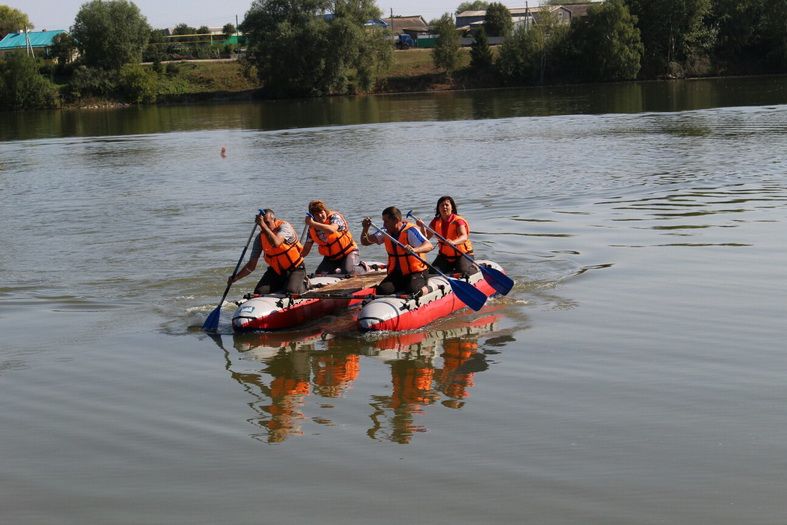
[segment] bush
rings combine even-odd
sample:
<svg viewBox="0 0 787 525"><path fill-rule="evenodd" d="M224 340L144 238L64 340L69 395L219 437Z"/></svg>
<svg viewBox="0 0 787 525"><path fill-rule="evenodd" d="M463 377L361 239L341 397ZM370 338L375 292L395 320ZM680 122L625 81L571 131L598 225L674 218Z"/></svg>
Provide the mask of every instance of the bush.
<svg viewBox="0 0 787 525"><path fill-rule="evenodd" d="M19 53L4 61L0 61L0 108L7 109L21 109L48 108L57 107L59 100L56 87L53 83L39 74L37 61L34 57L30 57L25 54Z"/></svg>
<svg viewBox="0 0 787 525"><path fill-rule="evenodd" d="M450 14L446 13L439 20L435 26L435 31L438 36L438 39L432 51L433 62L436 68L444 69L449 76L453 71L457 69L459 62L459 50L460 46L459 39L456 29Z"/></svg>
<svg viewBox="0 0 787 525"><path fill-rule="evenodd" d="M109 97L117 92L118 82L118 77L116 72L102 69L80 66L75 68L69 81L65 89L65 92L69 99L77 99L89 97Z"/></svg>
<svg viewBox="0 0 787 525"><path fill-rule="evenodd" d="M493 66L493 58L492 54L485 31L482 27L479 32L476 34L475 39L471 47L471 69L479 73L484 73L490 71Z"/></svg>
<svg viewBox="0 0 787 525"><path fill-rule="evenodd" d="M156 101L157 93L157 75L153 72L146 69L139 64L128 64L120 69L119 88L122 95L127 102L138 103L152 103Z"/></svg>
<svg viewBox="0 0 787 525"><path fill-rule="evenodd" d="M176 76L180 73L182 64L175 62L171 62L166 64L166 75L172 77Z"/></svg>

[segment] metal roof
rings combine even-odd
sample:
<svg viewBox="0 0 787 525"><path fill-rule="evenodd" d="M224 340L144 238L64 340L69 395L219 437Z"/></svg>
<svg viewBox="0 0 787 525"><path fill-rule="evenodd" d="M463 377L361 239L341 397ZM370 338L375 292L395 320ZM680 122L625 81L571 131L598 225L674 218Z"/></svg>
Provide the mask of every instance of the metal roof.
<svg viewBox="0 0 787 525"><path fill-rule="evenodd" d="M52 31L41 31L35 32L31 30L28 34L32 48L39 48L52 46L54 37L67 31L63 30L54 30ZM19 49L26 49L25 33L8 33L0 42L0 50Z"/></svg>

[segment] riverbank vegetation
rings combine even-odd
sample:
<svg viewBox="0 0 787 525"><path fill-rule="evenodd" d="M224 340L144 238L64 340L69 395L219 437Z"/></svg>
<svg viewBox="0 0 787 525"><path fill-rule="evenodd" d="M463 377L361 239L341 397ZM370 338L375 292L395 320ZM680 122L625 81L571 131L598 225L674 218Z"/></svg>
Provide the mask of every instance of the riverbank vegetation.
<svg viewBox="0 0 787 525"><path fill-rule="evenodd" d="M246 39L246 53L237 58L233 48L193 44L190 53L208 57L233 56L237 61L201 63L166 63L185 49L184 43L163 43L161 32L152 29L135 4L126 0L94 0L81 6L70 32L55 39L48 62L19 53L0 57L0 108L17 109L86 104L96 100L136 103L168 102L217 96L304 97L346 94L688 77L734 74L787 73L787 2L758 0L609 0L596 4L569 25L544 11L536 23L512 24L507 8L499 3L473 2L472 7L486 9L488 34L504 36L502 45L490 46L485 31L475 31L472 48L461 47L450 14L432 22L432 31L440 36L432 50L413 49L394 52L390 34L365 23L382 15L374 0L253 0L240 28ZM0 4L0 30L29 22L25 14ZM181 34L204 30L181 26ZM236 29L229 23L224 29L228 36ZM568 3L550 0L555 6Z"/></svg>

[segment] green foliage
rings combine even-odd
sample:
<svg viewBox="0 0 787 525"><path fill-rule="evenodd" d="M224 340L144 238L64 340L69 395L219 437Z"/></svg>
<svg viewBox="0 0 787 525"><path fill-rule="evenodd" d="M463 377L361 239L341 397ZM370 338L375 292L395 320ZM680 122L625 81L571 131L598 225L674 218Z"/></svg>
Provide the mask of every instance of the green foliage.
<svg viewBox="0 0 787 525"><path fill-rule="evenodd" d="M432 51L432 57L435 67L445 70L448 75L452 74L456 70L459 63L459 56L460 40L453 20L450 14L446 13L439 20L432 31L439 36Z"/></svg>
<svg viewBox="0 0 787 525"><path fill-rule="evenodd" d="M188 25L184 23L182 23L175 26L172 31L172 35L191 35L197 33L197 29Z"/></svg>
<svg viewBox="0 0 787 525"><path fill-rule="evenodd" d="M0 60L0 109L28 109L57 107L58 102L57 88L39 73L39 66L35 58L20 52L10 56L5 60Z"/></svg>
<svg viewBox="0 0 787 525"><path fill-rule="evenodd" d="M127 64L119 71L119 89L121 94L126 101L134 103L152 103L156 101L157 91L157 75L139 64Z"/></svg>
<svg viewBox="0 0 787 525"><path fill-rule="evenodd" d="M493 58L492 54L485 31L482 28L476 35L475 39L471 47L471 69L479 73L483 73L491 70L493 66Z"/></svg>
<svg viewBox="0 0 787 525"><path fill-rule="evenodd" d="M479 11L486 10L490 3L482 0L476 0L474 1L467 1L460 4L455 10L455 14L459 14L466 11Z"/></svg>
<svg viewBox="0 0 787 525"><path fill-rule="evenodd" d="M540 54L544 46L543 35L540 31L529 30L523 25L517 28L503 43L500 48L500 53L497 65L500 74L508 83L528 83L536 81L539 77Z"/></svg>
<svg viewBox="0 0 787 525"><path fill-rule="evenodd" d="M787 68L787 26L785 21L787 20L787 0L777 0L769 4L769 13L761 18L759 26L760 30L760 48L764 50L763 67L770 72L784 72Z"/></svg>
<svg viewBox="0 0 787 525"><path fill-rule="evenodd" d="M71 100L93 97L109 98L115 94L117 90L118 80L118 74L116 71L93 68L82 65L74 69L70 79L65 88L65 95Z"/></svg>
<svg viewBox="0 0 787 525"><path fill-rule="evenodd" d="M519 26L502 44L497 64L498 73L505 81L515 84L541 83L563 77L569 54L569 31L567 27L559 24L554 16L545 15L540 20L539 24L529 27L525 25Z"/></svg>
<svg viewBox="0 0 787 525"><path fill-rule="evenodd" d="M0 5L0 40L9 33L13 33L25 29L33 29L34 27L30 22L26 14L14 8L4 5Z"/></svg>
<svg viewBox="0 0 787 525"><path fill-rule="evenodd" d="M225 39L227 39L234 35L236 32L236 27L232 23L228 23L223 26L222 30L223 36L224 34Z"/></svg>
<svg viewBox="0 0 787 525"><path fill-rule="evenodd" d="M703 29L702 23L705 16L710 12L711 0L625 0L632 14L637 18L642 40L644 47L643 68L647 76L667 73L670 63L685 60L692 52L691 42L696 42L695 35Z"/></svg>
<svg viewBox="0 0 787 525"><path fill-rule="evenodd" d="M714 52L717 61L721 67L740 72L784 72L787 68L785 57L787 53L787 29L784 22L787 15L787 1L781 0L767 2L763 0L715 0L712 13L709 19L709 24L717 33Z"/></svg>
<svg viewBox="0 0 787 525"><path fill-rule="evenodd" d="M369 18L378 18L382 15L373 0L255 0L240 27L247 37L247 52L268 94L275 97L310 96L350 93L371 88L378 73L390 63L391 46L381 31L365 29L363 25ZM320 16L323 11L333 13L332 17Z"/></svg>
<svg viewBox="0 0 787 525"><path fill-rule="evenodd" d="M495 2L488 6L484 20L484 25L487 35L492 36L506 36L510 35L513 29L513 23L511 14L507 7L500 3Z"/></svg>
<svg viewBox="0 0 787 525"><path fill-rule="evenodd" d="M71 33L81 54L81 58L87 66L116 71L126 64L140 61L151 30L146 19L140 12L136 5L125 0L94 0L82 6L77 14Z"/></svg>
<svg viewBox="0 0 787 525"><path fill-rule="evenodd" d="M196 31L196 34L201 34L206 35L210 34L210 29L206 26L202 25L204 26L200 26Z"/></svg>
<svg viewBox="0 0 787 525"><path fill-rule="evenodd" d="M588 12L587 16L573 24L571 38L576 54L577 70L585 80L598 81L628 80L636 78L639 71L641 58L644 51L636 21L629 11L623 0L608 0L602 4L595 5Z"/></svg>
<svg viewBox="0 0 787 525"><path fill-rule="evenodd" d="M52 53L52 57L56 59L59 65L63 66L71 62L75 49L75 44L72 37L67 33L62 33L55 36L53 40L53 44L51 49Z"/></svg>

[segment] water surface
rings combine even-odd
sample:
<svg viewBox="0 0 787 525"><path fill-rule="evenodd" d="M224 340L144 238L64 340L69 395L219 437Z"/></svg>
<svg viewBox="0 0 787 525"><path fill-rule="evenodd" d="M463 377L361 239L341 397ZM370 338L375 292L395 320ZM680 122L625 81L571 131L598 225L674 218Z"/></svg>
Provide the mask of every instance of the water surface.
<svg viewBox="0 0 787 525"><path fill-rule="evenodd" d="M32 129L8 131L0 145L0 394L0 515L9 523L370 523L763 523L783 524L787 449L785 325L787 286L785 139L787 103L775 79L747 93L713 84L695 107L629 105L613 88L602 96L555 94L554 104L566 112L527 110L551 99L506 94L414 96L357 101L356 113L335 109L350 100L301 102L305 113L271 119L269 104L159 108L78 116L79 129L31 117ZM477 253L500 263L518 283L512 293L477 313L464 312L417 332L369 337L354 332L351 317L339 315L286 333L232 336L228 324L232 307L225 308L218 338L209 338L198 329L220 296L248 235L254 210L265 205L296 224L310 198L322 198L354 224L392 204L427 216L443 193L451 193L470 222ZM229 297L238 297L257 282L251 276L234 286ZM697 83L672 98L691 101ZM365 258L380 259L381 249L363 248ZM371 118L361 110L377 105Z"/></svg>

